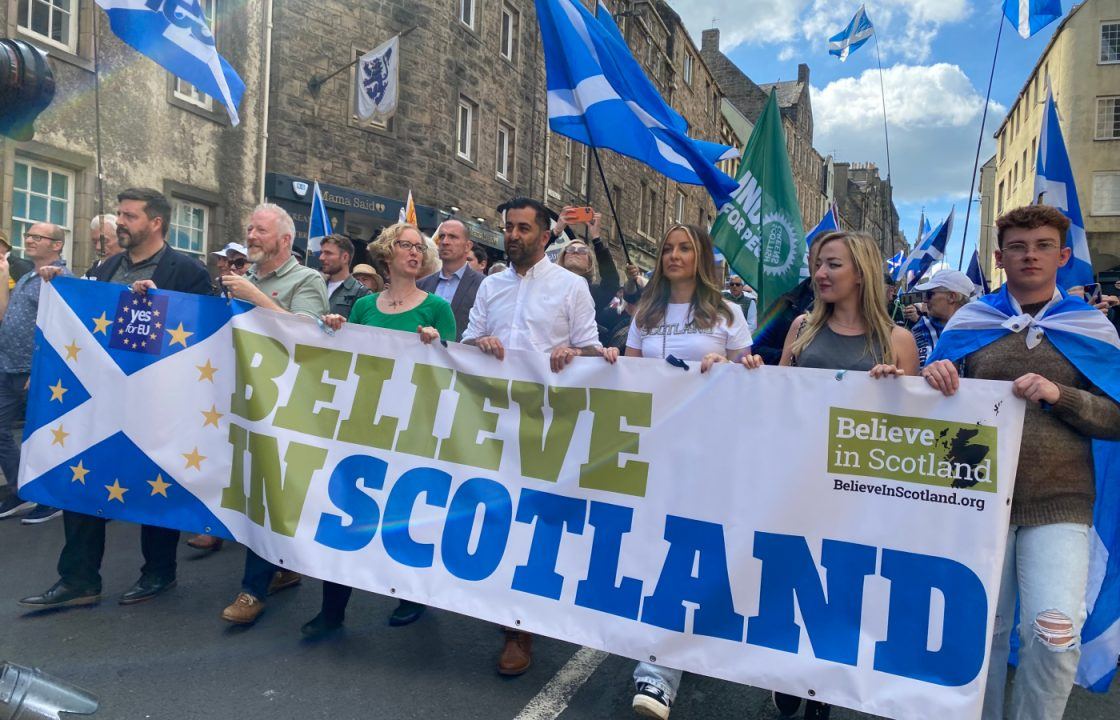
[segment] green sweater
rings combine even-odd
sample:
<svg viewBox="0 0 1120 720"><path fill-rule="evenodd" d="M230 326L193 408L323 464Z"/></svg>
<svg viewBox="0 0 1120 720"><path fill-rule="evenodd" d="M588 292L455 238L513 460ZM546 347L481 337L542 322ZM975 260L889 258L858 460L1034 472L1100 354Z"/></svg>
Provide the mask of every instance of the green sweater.
<svg viewBox="0 0 1120 720"><path fill-rule="evenodd" d="M430 294L416 307L406 311L397 313L384 313L376 306L380 293L375 293L358 299L354 304L348 322L375 327L411 332L416 332L418 326L434 327L439 333L442 340L453 342L456 336L456 323L451 306L447 301L435 294Z"/></svg>

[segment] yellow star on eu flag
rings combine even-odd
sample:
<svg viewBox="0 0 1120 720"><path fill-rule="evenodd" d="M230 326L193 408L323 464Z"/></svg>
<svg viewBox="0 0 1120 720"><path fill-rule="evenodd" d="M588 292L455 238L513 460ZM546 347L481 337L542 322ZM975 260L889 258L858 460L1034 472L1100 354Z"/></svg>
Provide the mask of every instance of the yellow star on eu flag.
<svg viewBox="0 0 1120 720"><path fill-rule="evenodd" d="M201 461L206 459L206 457L199 454L196 446L190 453L184 453L180 454L187 460L185 469L193 468L201 470Z"/></svg>
<svg viewBox="0 0 1120 720"><path fill-rule="evenodd" d="M84 468L82 460L80 460L77 466L69 466L69 468L73 473L72 482L79 482L85 485L85 477L91 470Z"/></svg>
<svg viewBox="0 0 1120 720"><path fill-rule="evenodd" d="M62 403L63 401L63 395L69 390L61 385L61 379L58 379L55 386L49 386L51 393L51 402L56 400Z"/></svg>
<svg viewBox="0 0 1120 720"><path fill-rule="evenodd" d="M171 339L169 343L169 347L175 344L181 344L184 348L187 347L187 338L195 333L188 331L184 331L182 322L180 322L178 328L168 329L168 333L171 335Z"/></svg>
<svg viewBox="0 0 1120 720"><path fill-rule="evenodd" d="M172 485L163 480L161 475L157 473L157 478L152 481L147 481L152 487L151 495L154 496L158 494L166 498L168 497L167 490Z"/></svg>
<svg viewBox="0 0 1120 720"><path fill-rule="evenodd" d="M128 491L128 489L120 485L119 479L115 479L113 485L108 485L104 486L109 493L107 501L117 500L124 504L124 493Z"/></svg>
<svg viewBox="0 0 1120 720"><path fill-rule="evenodd" d="M93 332L94 334L99 333L106 335L108 326L112 324L113 321L107 319L105 312L103 311L99 318L93 318L92 321L95 325Z"/></svg>
<svg viewBox="0 0 1120 720"><path fill-rule="evenodd" d="M208 358L204 366L196 366L200 374L198 379L200 382L204 380L214 381L214 376L218 369L213 366Z"/></svg>
<svg viewBox="0 0 1120 720"><path fill-rule="evenodd" d="M52 445L58 445L64 447L65 439L71 434L64 431L64 427L61 423L57 429L51 429L51 433L55 436L52 441Z"/></svg>
<svg viewBox="0 0 1120 720"><path fill-rule="evenodd" d="M224 415L216 410L216 405L213 405L209 411L199 411L205 416L203 428L209 425L213 425L215 428L219 428L219 420Z"/></svg>
<svg viewBox="0 0 1120 720"><path fill-rule="evenodd" d="M66 360L77 360L78 353L80 352L81 348L76 344L76 340L72 340L71 344L64 346L67 352Z"/></svg>

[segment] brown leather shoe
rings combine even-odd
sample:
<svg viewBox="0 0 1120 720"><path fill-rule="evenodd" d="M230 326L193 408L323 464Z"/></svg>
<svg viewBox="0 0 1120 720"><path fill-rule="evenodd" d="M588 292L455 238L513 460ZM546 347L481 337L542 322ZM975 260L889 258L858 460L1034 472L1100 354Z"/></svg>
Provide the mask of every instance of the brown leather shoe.
<svg viewBox="0 0 1120 720"><path fill-rule="evenodd" d="M281 570L275 573L270 583L268 590L268 595L272 595L283 590L294 586L300 584L302 577L300 574L293 571Z"/></svg>
<svg viewBox="0 0 1120 720"><path fill-rule="evenodd" d="M506 630L505 635L505 643L498 662L498 673L507 676L516 676L522 674L528 670L531 664L532 642L533 635L525 632Z"/></svg>
<svg viewBox="0 0 1120 720"><path fill-rule="evenodd" d="M235 624L246 625L254 623L264 611L265 604L252 595L243 592L238 595L233 603L224 609L221 615L222 619Z"/></svg>
<svg viewBox="0 0 1120 720"><path fill-rule="evenodd" d="M187 540L187 545L195 549L206 551L217 551L221 549L223 545L224 539L212 536L200 534L194 536Z"/></svg>

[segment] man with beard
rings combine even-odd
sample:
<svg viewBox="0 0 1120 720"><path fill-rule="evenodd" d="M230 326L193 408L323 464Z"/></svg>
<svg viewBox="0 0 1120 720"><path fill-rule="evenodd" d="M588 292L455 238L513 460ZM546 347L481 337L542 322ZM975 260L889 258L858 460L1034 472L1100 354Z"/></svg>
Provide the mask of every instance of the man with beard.
<svg viewBox="0 0 1120 720"><path fill-rule="evenodd" d="M360 298L370 294L370 290L351 275L350 266L354 252L354 245L346 235L333 234L322 238L319 256L320 269L326 281L329 306L329 313L340 315L347 319L355 302Z"/></svg>
<svg viewBox="0 0 1120 720"><path fill-rule="evenodd" d="M170 223L171 208L167 198L157 190L146 188L132 188L119 193L116 232L117 242L124 251L106 259L90 272L90 277L99 281L207 295L210 291L209 275L201 262L171 248L164 240ZM99 572L105 544L105 519L70 511L64 511L65 543L58 562L59 581L44 593L19 600L20 605L37 609L96 604L101 598L101 578ZM128 605L148 601L176 585L176 552L180 533L176 530L144 525L141 531L141 549L145 560L139 580L119 598L119 604ZM40 270L41 275L48 280L61 273L60 267Z"/></svg>
<svg viewBox="0 0 1120 720"><path fill-rule="evenodd" d="M296 228L291 217L281 206L266 203L258 206L251 215L247 230L248 260L256 265L247 276L226 275L219 279L231 296L280 313L302 315L318 320L328 311L326 285L320 272L299 264L291 250ZM253 624L265 609L264 598L268 595L298 584L302 578L299 574L276 566L247 549L241 589L234 601L222 611L221 617L231 623L245 625Z"/></svg>
<svg viewBox="0 0 1120 720"><path fill-rule="evenodd" d="M483 279L483 275L469 266L468 258L473 257L473 242L469 237L464 223L456 219L448 219L437 228L435 235L439 258L442 264L441 269L418 282L416 286L427 292L437 294L451 304L457 325L456 340L461 340L469 321L469 315L479 287Z"/></svg>
<svg viewBox="0 0 1120 720"><path fill-rule="evenodd" d="M560 372L577 356L600 356L612 363L618 358L617 348L602 348L599 342L594 305L587 281L551 262L544 252L550 237L548 211L540 202L526 198L514 198L501 207L505 218L504 240L511 268L485 278L479 287L462 342L476 346L483 352L503 361L507 349L549 353L552 372ZM532 634L506 629L505 644L498 662L498 672L503 675L519 675L527 671L531 664Z"/></svg>

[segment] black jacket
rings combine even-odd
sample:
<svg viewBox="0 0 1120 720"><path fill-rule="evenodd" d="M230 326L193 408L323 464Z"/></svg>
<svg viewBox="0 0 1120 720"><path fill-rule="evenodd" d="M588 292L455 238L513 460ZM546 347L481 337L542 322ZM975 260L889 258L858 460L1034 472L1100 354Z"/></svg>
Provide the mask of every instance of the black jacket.
<svg viewBox="0 0 1120 720"><path fill-rule="evenodd" d="M152 278L153 283L160 289L204 295L210 295L213 291L209 274L201 262L168 246L164 255L160 258ZM109 282L126 255L126 251L113 256L89 271L89 277L104 282Z"/></svg>

